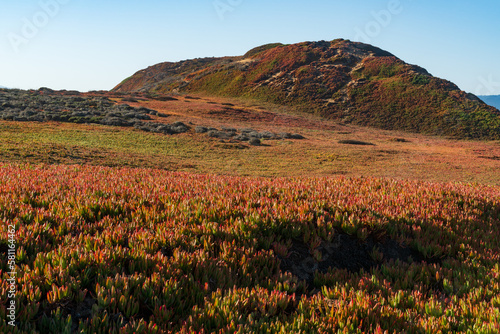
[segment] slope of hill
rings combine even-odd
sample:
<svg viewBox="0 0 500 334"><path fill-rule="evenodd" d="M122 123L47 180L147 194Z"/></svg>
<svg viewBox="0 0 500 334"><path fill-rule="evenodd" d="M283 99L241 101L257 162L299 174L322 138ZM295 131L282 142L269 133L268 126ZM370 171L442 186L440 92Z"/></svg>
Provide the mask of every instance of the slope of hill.
<svg viewBox="0 0 500 334"><path fill-rule="evenodd" d="M489 96L479 96L480 99L489 105L494 107L500 110L500 95L491 95Z"/></svg>
<svg viewBox="0 0 500 334"><path fill-rule="evenodd" d="M346 123L430 134L444 135L459 138L500 139L500 111L484 103L475 96L464 92L451 82L433 77L425 70L417 66L407 64L390 53L369 45L340 39L329 42L306 42L292 45L270 44L251 50L245 56L188 60L177 63L161 63L138 72L115 87L114 92L128 92L141 91L153 94L158 93L196 92L229 97L241 97L295 107L299 110L317 114Z"/></svg>
<svg viewBox="0 0 500 334"><path fill-rule="evenodd" d="M293 108L246 100L185 95L179 95L174 99L164 96L149 97L145 94L126 95L106 92L96 92L77 95L73 92L52 92L36 91L18 92L14 90L6 102L0 97L0 161L21 163L86 164L111 166L150 167L179 171L229 175L274 177L281 176L329 176L334 175L383 177L441 182L471 182L500 185L498 174L500 167L500 144L494 141L462 141L400 131L390 131L339 123L318 116L294 112ZM29 107L37 102L41 105L37 108ZM25 101L26 109L18 104ZM294 134L302 135L303 139L298 139ZM180 126L184 127L182 131L175 130ZM174 129L176 134L165 129Z"/></svg>

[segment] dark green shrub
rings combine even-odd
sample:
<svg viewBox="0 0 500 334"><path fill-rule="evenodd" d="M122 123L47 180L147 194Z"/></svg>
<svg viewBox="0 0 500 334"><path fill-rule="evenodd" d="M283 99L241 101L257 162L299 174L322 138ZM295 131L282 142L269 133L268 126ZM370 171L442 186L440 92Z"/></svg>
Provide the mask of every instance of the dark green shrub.
<svg viewBox="0 0 500 334"><path fill-rule="evenodd" d="M374 146L376 145L372 143L355 140L340 140L339 143L342 144L356 145L369 146Z"/></svg>
<svg viewBox="0 0 500 334"><path fill-rule="evenodd" d="M430 78L429 77L424 75L418 74L412 80L412 84L417 85L425 85L429 83L430 82Z"/></svg>

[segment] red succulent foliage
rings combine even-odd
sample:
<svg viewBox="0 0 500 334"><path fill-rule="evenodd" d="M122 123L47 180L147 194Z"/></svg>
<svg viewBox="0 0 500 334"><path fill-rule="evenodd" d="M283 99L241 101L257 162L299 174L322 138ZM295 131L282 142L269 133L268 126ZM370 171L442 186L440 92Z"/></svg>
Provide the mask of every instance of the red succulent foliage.
<svg viewBox="0 0 500 334"><path fill-rule="evenodd" d="M458 184L439 184L366 178L285 178L271 179L197 175L146 169L119 169L83 166L43 166L1 164L0 169L0 278L0 288L3 297L8 287L8 270L5 249L8 225L15 225L18 320L17 332L115 332L176 333L199 332L353 332L358 333L391 332L471 332L494 333L499 331L500 285L500 191L498 187ZM376 248L372 255L382 263L368 272L352 272L336 268L315 274L313 290L289 272L280 270L280 257L293 257L290 247L294 241L303 240L313 254L318 245L340 233L347 233L365 240L368 234L385 235L417 250L426 258L440 258L439 262L425 261L417 262L383 261ZM0 331L7 333L11 328L6 322L6 298L0 304Z"/></svg>

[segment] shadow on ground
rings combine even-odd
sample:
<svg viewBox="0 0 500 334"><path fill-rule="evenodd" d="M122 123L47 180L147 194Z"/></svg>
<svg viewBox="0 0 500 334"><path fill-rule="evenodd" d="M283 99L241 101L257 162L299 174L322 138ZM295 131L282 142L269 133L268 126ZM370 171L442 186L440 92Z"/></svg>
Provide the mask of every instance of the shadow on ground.
<svg viewBox="0 0 500 334"><path fill-rule="evenodd" d="M358 272L362 269L367 272L383 263L387 263L391 260L409 263L414 262L440 263L442 259L434 258L427 258L417 251L408 247L403 246L394 240L388 239L381 241L375 241L371 236L364 241L362 241L343 233L337 233L335 238L330 242L324 241L317 249L321 254L321 261L319 261L312 255L309 247L302 241L294 240L287 257L277 256L280 261L280 268L282 272L290 272L301 280L306 281L310 288L313 286L314 277L316 272L325 273L331 268L345 269L351 272Z"/></svg>

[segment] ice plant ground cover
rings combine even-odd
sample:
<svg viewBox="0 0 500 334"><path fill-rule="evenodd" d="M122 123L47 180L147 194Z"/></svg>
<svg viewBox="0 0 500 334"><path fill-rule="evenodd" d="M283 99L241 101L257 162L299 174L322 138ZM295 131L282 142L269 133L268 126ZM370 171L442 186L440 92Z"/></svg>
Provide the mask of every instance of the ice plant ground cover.
<svg viewBox="0 0 500 334"><path fill-rule="evenodd" d="M458 184L445 184L370 178L253 178L175 173L152 169L108 168L103 167L0 164L0 333L209 333L268 333L428 333L447 332L470 333L500 333L500 187ZM8 254L8 224L16 227L17 316L15 329L7 324Z"/></svg>

